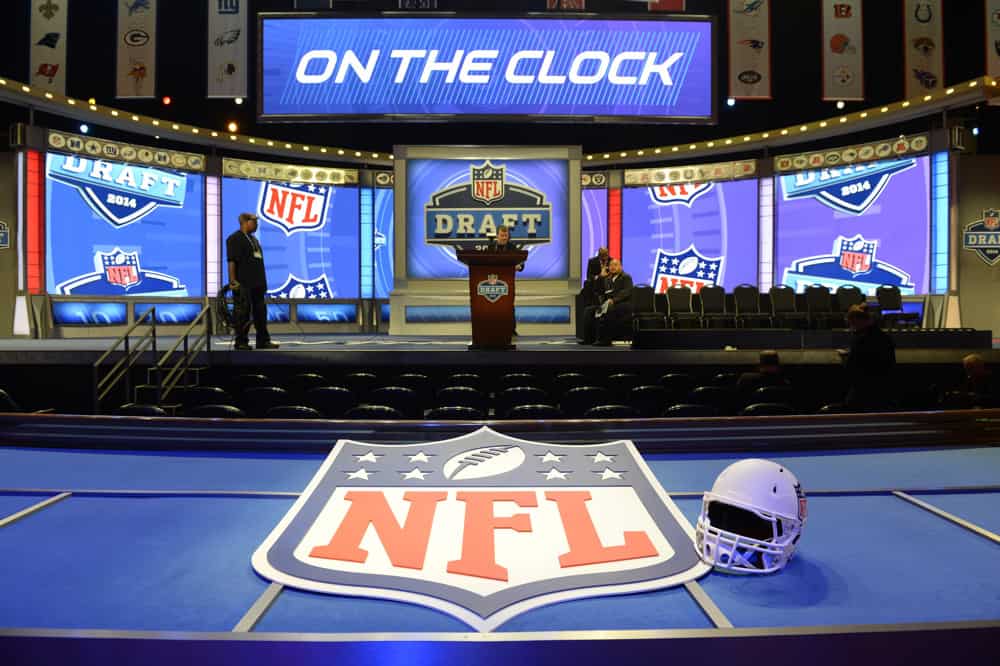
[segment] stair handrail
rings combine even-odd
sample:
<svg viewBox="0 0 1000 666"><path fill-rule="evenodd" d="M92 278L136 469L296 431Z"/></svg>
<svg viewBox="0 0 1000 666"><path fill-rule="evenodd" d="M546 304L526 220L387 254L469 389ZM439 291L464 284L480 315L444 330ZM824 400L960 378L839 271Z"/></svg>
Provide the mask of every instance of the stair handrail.
<svg viewBox="0 0 1000 666"><path fill-rule="evenodd" d="M207 353L208 360L206 363L210 365L211 349L211 305L206 305L172 345L160 358L151 370L155 375L156 405L161 406L164 401L168 399L180 380L186 373L197 354L204 349ZM193 331L200 324L204 324L204 328L201 334L191 343L189 339ZM168 363L180 346L183 346L183 353L172 366L168 367Z"/></svg>
<svg viewBox="0 0 1000 666"><path fill-rule="evenodd" d="M155 356L157 350L156 341L156 325L155 306L150 306L92 365L92 407L94 415L100 413L101 403L117 386L119 382L124 381L127 401L131 399L131 370L143 352L149 347ZM121 345L124 345L124 355L115 363L104 377L100 377L101 366ZM150 327L136 342L133 347L130 343L130 337L137 327L148 322Z"/></svg>

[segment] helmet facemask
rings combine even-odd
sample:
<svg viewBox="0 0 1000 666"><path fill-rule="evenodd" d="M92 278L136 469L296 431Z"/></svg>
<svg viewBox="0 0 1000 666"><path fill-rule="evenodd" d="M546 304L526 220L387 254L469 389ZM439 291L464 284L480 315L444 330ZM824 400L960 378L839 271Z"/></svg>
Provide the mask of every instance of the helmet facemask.
<svg viewBox="0 0 1000 666"><path fill-rule="evenodd" d="M782 569L791 557L801 534L802 521L794 517L767 512L706 492L696 528L696 547L702 560L721 570L742 573L770 573Z"/></svg>

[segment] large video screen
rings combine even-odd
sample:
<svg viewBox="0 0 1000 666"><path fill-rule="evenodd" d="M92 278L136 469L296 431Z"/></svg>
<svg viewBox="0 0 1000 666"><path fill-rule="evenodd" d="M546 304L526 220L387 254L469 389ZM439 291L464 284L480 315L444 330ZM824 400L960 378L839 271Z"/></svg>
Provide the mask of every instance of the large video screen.
<svg viewBox="0 0 1000 666"><path fill-rule="evenodd" d="M49 153L46 160L46 287L49 294L84 296L120 296L165 297L203 296L204 291L205 258L204 225L205 214L203 176L157 167L140 166L73 155Z"/></svg>
<svg viewBox="0 0 1000 666"><path fill-rule="evenodd" d="M585 118L644 117L692 122L713 120L713 22L706 18L633 20L597 18L461 18L436 16L364 18L311 16L262 16L261 21L261 118L275 120L306 117L407 115L526 116Z"/></svg>
<svg viewBox="0 0 1000 666"><path fill-rule="evenodd" d="M263 251L269 298L301 299L356 298L360 297L360 211L359 188L351 187L224 178L222 184L222 238L238 230L238 215L243 212L255 213L259 218L257 236ZM228 282L227 266L223 255L222 282Z"/></svg>
<svg viewBox="0 0 1000 666"><path fill-rule="evenodd" d="M657 293L665 293L670 286L687 286L695 293L705 286L718 285L730 290L741 283L758 284L758 183L754 178L738 181L676 184L624 189L622 199L622 256L624 270L632 276L635 283L652 285Z"/></svg>
<svg viewBox="0 0 1000 666"><path fill-rule="evenodd" d="M394 272L394 190L386 188L375 188L374 193L374 246L373 250L374 270L374 294L376 299L388 299L393 288Z"/></svg>
<svg viewBox="0 0 1000 666"><path fill-rule="evenodd" d="M855 285L871 296L880 284L896 285L903 294L922 294L928 291L930 216L930 178L929 157L888 160L839 168L800 172L779 177L776 198L775 284L783 283L801 292L809 285L820 284L833 289L843 285Z"/></svg>
<svg viewBox="0 0 1000 666"><path fill-rule="evenodd" d="M608 189L582 189L581 214L581 282L586 281L587 277L586 273L587 263L590 258L596 256L599 248L608 246Z"/></svg>
<svg viewBox="0 0 1000 666"><path fill-rule="evenodd" d="M487 244L499 225L506 224L511 230L511 241L529 252L524 271L517 278L565 279L568 275L568 161L555 159L504 160L414 159L407 162L407 274L410 279L467 278L468 268L457 260L455 246L474 247Z"/></svg>

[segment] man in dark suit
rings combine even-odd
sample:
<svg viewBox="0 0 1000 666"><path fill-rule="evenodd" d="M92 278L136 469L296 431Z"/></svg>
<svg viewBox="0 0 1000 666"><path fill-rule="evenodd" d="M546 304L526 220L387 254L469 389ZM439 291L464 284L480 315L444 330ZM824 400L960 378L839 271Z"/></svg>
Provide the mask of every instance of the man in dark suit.
<svg viewBox="0 0 1000 666"><path fill-rule="evenodd" d="M852 333L850 349L842 354L847 376L848 391L845 400L845 406L852 411L877 411L891 408L893 392L892 377L896 362L894 341L876 324L865 303L850 306L847 315L847 320Z"/></svg>
<svg viewBox="0 0 1000 666"><path fill-rule="evenodd" d="M496 253L515 251L521 249L520 247L510 241L510 231L507 226L503 225L497 229L495 237L490 242L486 251ZM524 263L519 263L516 268L519 272L524 270Z"/></svg>
<svg viewBox="0 0 1000 666"><path fill-rule="evenodd" d="M595 314L596 324L596 346L610 346L615 333L621 330L630 321L632 313L632 304L631 299L633 284L631 276L623 271L620 259L610 259L608 267L608 275L601 279L601 304L597 309Z"/></svg>
<svg viewBox="0 0 1000 666"><path fill-rule="evenodd" d="M267 327L267 311L265 301L267 286L262 249L254 234L258 227L257 216L250 213L242 213L239 217L240 229L231 234L226 240L229 282L236 302L234 309L234 325L236 333L235 348L239 350L250 350L249 341L249 330L251 315L256 332L256 349L277 349L279 345L271 341Z"/></svg>
<svg viewBox="0 0 1000 666"><path fill-rule="evenodd" d="M608 248L604 247L599 247L597 256L589 258L586 271L586 282L584 286L584 294L587 304L597 304L599 301L599 296L598 289L600 280L608 275L608 266L610 259Z"/></svg>

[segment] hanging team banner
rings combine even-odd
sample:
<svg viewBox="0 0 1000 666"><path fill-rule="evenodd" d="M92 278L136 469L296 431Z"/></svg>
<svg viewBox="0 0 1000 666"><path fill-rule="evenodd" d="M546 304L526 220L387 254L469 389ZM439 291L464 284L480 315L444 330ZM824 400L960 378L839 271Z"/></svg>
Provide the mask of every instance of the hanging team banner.
<svg viewBox="0 0 1000 666"><path fill-rule="evenodd" d="M856 101L864 99L864 71L862 25L862 0L824 0L822 8L823 36L822 48L823 76L823 100L852 100Z"/></svg>
<svg viewBox="0 0 1000 666"><path fill-rule="evenodd" d="M904 11L905 97L910 98L938 90L943 86L944 74L944 64L942 6L942 0L904 0Z"/></svg>
<svg viewBox="0 0 1000 666"><path fill-rule="evenodd" d="M771 26L768 0L729 0L728 5L729 29L729 97L737 99L771 99Z"/></svg>
<svg viewBox="0 0 1000 666"><path fill-rule="evenodd" d="M121 98L150 98L155 96L157 0L118 0L118 30L116 86L116 97Z"/></svg>
<svg viewBox="0 0 1000 666"><path fill-rule="evenodd" d="M42 89L64 95L65 91L67 20L69 0L33 0L30 23L30 83Z"/></svg>
<svg viewBox="0 0 1000 666"><path fill-rule="evenodd" d="M207 98L235 98L247 96L247 74L246 70L248 29L247 18L247 0L208 0L208 15Z"/></svg>
<svg viewBox="0 0 1000 666"><path fill-rule="evenodd" d="M987 41L986 48L986 72L988 76L996 77L1000 77L1000 0L986 0L986 37Z"/></svg>

